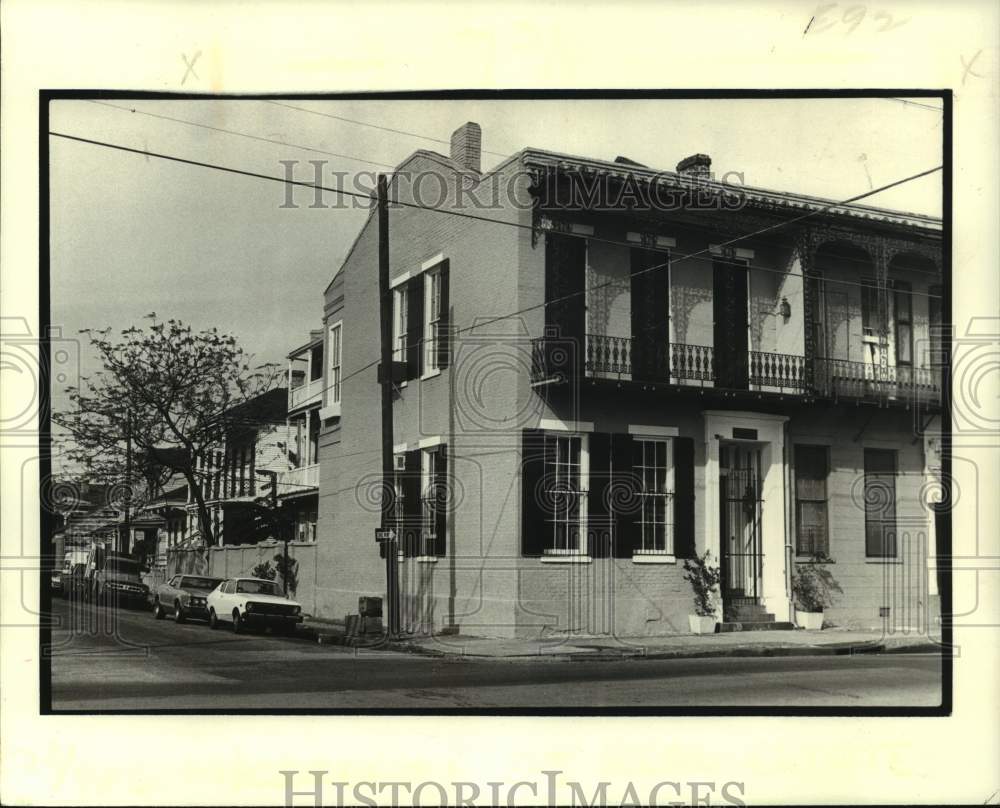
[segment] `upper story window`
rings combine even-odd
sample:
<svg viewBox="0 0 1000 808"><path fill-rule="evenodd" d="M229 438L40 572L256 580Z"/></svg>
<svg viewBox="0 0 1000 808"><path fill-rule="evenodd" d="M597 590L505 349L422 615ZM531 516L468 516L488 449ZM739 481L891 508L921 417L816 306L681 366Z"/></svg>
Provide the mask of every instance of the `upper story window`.
<svg viewBox="0 0 1000 808"><path fill-rule="evenodd" d="M442 274L440 266L424 272L424 374L430 373L440 369L439 360L439 332L442 316L441 298L442 284Z"/></svg>
<svg viewBox="0 0 1000 808"><path fill-rule="evenodd" d="M340 403L341 399L342 336L342 322L339 321L329 328L329 359L330 363L328 385L328 402L332 404Z"/></svg>
<svg viewBox="0 0 1000 808"><path fill-rule="evenodd" d="M912 309L912 288L910 283L898 281L894 284L895 327L896 331L896 365L913 366L913 332Z"/></svg>
<svg viewBox="0 0 1000 808"><path fill-rule="evenodd" d="M885 318L887 313L882 310L879 300L878 290L874 280L870 278L862 279L861 298L863 340L868 341L878 341L879 337L886 329L886 322Z"/></svg>
<svg viewBox="0 0 1000 808"><path fill-rule="evenodd" d="M393 360L397 362L407 362L409 304L409 289L407 284L403 284L394 289L393 294Z"/></svg>

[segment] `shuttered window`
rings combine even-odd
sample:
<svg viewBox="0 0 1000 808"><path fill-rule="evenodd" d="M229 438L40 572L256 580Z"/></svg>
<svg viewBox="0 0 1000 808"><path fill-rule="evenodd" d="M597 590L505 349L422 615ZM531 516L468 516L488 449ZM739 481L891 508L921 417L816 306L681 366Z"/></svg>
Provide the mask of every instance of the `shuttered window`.
<svg viewBox="0 0 1000 808"><path fill-rule="evenodd" d="M829 545L827 480L828 472L828 450L826 446L796 445L794 450L796 506L796 553L801 556L829 555Z"/></svg>
<svg viewBox="0 0 1000 808"><path fill-rule="evenodd" d="M633 443L633 471L639 487L639 543L638 552L645 554L659 554L672 555L674 551L673 543L674 511L673 505L674 485L673 460L673 440L669 439L636 439Z"/></svg>
<svg viewBox="0 0 1000 808"><path fill-rule="evenodd" d="M874 558L895 558L897 553L896 541L896 454L894 450L874 449L864 449L864 496L866 556Z"/></svg>

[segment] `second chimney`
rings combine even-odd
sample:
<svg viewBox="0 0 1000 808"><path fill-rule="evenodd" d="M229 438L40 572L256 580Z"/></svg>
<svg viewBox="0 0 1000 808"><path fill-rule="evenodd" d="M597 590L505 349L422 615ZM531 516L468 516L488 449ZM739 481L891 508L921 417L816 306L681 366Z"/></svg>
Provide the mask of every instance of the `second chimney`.
<svg viewBox="0 0 1000 808"><path fill-rule="evenodd" d="M450 158L464 168L480 173L481 169L482 134L480 126L474 122L468 122L454 131L451 137L450 146Z"/></svg>
<svg viewBox="0 0 1000 808"><path fill-rule="evenodd" d="M686 157L677 164L676 169L677 173L694 178L701 179L710 179L711 175L711 159L709 155L699 153Z"/></svg>

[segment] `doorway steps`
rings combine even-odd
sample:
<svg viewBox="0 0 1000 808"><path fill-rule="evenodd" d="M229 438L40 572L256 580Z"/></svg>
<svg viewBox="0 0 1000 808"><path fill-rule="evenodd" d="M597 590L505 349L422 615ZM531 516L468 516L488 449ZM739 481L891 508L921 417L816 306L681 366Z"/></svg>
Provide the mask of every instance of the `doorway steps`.
<svg viewBox="0 0 1000 808"><path fill-rule="evenodd" d="M786 621L776 621L774 614L766 612L764 605L753 603L744 603L727 608L726 621L719 624L719 633L764 630L794 630L794 624Z"/></svg>

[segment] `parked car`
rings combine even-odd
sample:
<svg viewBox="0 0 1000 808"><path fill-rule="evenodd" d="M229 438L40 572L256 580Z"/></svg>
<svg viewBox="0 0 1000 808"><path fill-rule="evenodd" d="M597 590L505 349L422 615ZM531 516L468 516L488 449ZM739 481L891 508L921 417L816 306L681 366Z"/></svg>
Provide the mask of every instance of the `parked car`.
<svg viewBox="0 0 1000 808"><path fill-rule="evenodd" d="M207 597L213 590L222 583L224 579L195 575L175 575L168 581L160 584L153 594L153 614L156 619L162 619L167 613L171 614L177 623L183 623L187 618L208 619Z"/></svg>
<svg viewBox="0 0 1000 808"><path fill-rule="evenodd" d="M85 566L88 556L87 550L78 549L66 551L64 557L62 565L59 569L52 572L51 579L51 590L54 594L58 594L63 597L67 597L67 585L76 565L81 563Z"/></svg>
<svg viewBox="0 0 1000 808"><path fill-rule="evenodd" d="M68 574L64 572L61 577L61 594L63 598L81 601L87 596L87 579L86 574L87 566L86 562L74 563Z"/></svg>
<svg viewBox="0 0 1000 808"><path fill-rule="evenodd" d="M148 600L149 591L147 586L141 581L139 564L136 560L128 556L117 554L106 554L100 566L94 574L91 589L92 597L95 603L116 606L120 605L145 606Z"/></svg>
<svg viewBox="0 0 1000 808"><path fill-rule="evenodd" d="M230 621L234 632L238 633L246 626L269 626L293 633L297 625L302 619L300 604L286 597L274 581L249 577L227 579L208 595L209 626L216 629L221 621Z"/></svg>

